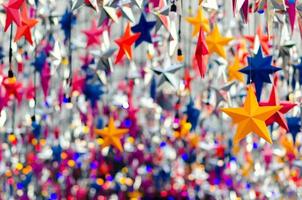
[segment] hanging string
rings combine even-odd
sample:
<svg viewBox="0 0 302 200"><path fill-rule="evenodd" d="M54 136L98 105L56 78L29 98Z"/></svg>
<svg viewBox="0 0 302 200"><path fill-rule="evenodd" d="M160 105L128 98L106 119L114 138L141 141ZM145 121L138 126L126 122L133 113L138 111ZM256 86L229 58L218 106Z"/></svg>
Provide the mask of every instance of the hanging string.
<svg viewBox="0 0 302 200"><path fill-rule="evenodd" d="M14 78L14 74L12 68L12 59L13 55L11 54L13 54L12 47L12 39L13 29L13 25L12 23L10 30L10 34L9 51L9 65L8 78ZM14 133L15 121L15 113L16 107L15 102L13 99L12 110L12 133Z"/></svg>
<svg viewBox="0 0 302 200"><path fill-rule="evenodd" d="M182 40L181 33L181 23L182 21L180 13L178 16L178 39L179 47L177 51L178 60L179 62L183 62L184 60L184 58L181 46L182 46L181 43L181 38ZM181 5L181 9L182 7L182 1L180 1Z"/></svg>
<svg viewBox="0 0 302 200"><path fill-rule="evenodd" d="M13 27L13 23L11 26L10 32L10 36L9 51L9 72L10 74L10 70L12 74L12 41Z"/></svg>
<svg viewBox="0 0 302 200"><path fill-rule="evenodd" d="M35 121L36 117L36 113L37 97L37 71L35 67L34 68L33 75L34 75L33 79L34 83L34 105L33 112L32 121ZM37 18L38 4L36 4L35 18ZM34 50L35 59L37 56L37 46ZM37 45L37 42L35 37L35 45Z"/></svg>
<svg viewBox="0 0 302 200"><path fill-rule="evenodd" d="M250 62L251 67L250 65L249 75L249 79L248 82L249 80L249 85L250 85L252 81L251 77L252 73L251 69L253 65L252 64L253 59L250 59L251 64ZM251 30L250 23L248 23L247 27L248 25L248 32L251 36ZM250 51L249 53L254 54L253 53L253 51L252 49L252 53ZM255 19L254 17L254 21L255 23ZM255 55L250 55L253 56ZM255 41L254 42L255 44Z"/></svg>
<svg viewBox="0 0 302 200"><path fill-rule="evenodd" d="M71 95L72 79L72 44L71 40L72 28L72 22L73 14L74 13L70 14L70 32L68 40L69 44L68 42L68 49L69 55L68 55L69 71L69 77L68 77L70 93L68 96L68 101L69 103L71 99ZM72 1L70 1L70 8L72 12Z"/></svg>
<svg viewBox="0 0 302 200"><path fill-rule="evenodd" d="M187 46L188 57L189 61L188 59L187 63L191 63L192 61L191 57L192 51L191 53L192 42L190 37L187 37L187 42L185 43L189 45L185 45ZM192 0L189 1L188 10L188 16L190 16L191 18L192 14ZM192 31L192 27L190 26L189 26L189 32L191 35Z"/></svg>

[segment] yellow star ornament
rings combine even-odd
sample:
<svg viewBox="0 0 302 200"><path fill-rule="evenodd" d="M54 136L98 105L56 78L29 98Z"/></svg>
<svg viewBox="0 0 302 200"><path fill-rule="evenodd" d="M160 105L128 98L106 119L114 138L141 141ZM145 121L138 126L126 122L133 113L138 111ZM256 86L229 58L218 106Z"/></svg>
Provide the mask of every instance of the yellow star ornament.
<svg viewBox="0 0 302 200"><path fill-rule="evenodd" d="M174 132L174 135L176 139L178 139L185 138L190 132L192 126L191 123L187 122L185 117L184 120L183 118L180 122L180 125L179 130Z"/></svg>
<svg viewBox="0 0 302 200"><path fill-rule="evenodd" d="M202 12L202 8L200 6L197 11L197 15L194 17L188 17L186 18L187 22L191 24L194 28L192 34L193 37L197 35L199 32L201 27L205 32L209 32L210 30L209 22L208 19L203 16Z"/></svg>
<svg viewBox="0 0 302 200"><path fill-rule="evenodd" d="M259 106L253 87L250 85L248 88L247 96L244 103L244 106L239 108L226 108L220 109L232 118L234 123L238 125L236 133L234 137L234 143L239 143L239 141L246 137L249 133L253 132L265 140L269 143L272 143L272 141L268 130L266 126L265 121L283 107L281 106Z"/></svg>
<svg viewBox="0 0 302 200"><path fill-rule="evenodd" d="M206 41L208 48L209 52L212 53L217 53L217 54L225 59L226 59L226 52L224 46L228 45L228 43L234 38L224 37L220 34L220 33L217 25L216 24L212 32L208 34L207 38L206 36Z"/></svg>
<svg viewBox="0 0 302 200"><path fill-rule="evenodd" d="M128 133L128 129L120 129L115 127L114 122L114 120L111 116L109 120L108 126L103 129L95 129L96 134L100 135L104 140L102 146L103 147L109 146L111 145L118 149L121 152L123 152L123 148L120 139L124 134Z"/></svg>
<svg viewBox="0 0 302 200"><path fill-rule="evenodd" d="M233 64L228 67L228 79L229 81L238 80L239 82L243 82L244 81L244 77L243 73L242 73L238 71L244 67L240 62L238 56L235 56Z"/></svg>

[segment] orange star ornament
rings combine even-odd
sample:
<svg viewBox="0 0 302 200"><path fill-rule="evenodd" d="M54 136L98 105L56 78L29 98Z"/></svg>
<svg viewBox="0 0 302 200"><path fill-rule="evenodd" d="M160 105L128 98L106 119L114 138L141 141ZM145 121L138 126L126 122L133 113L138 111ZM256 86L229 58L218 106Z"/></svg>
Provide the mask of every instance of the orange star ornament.
<svg viewBox="0 0 302 200"><path fill-rule="evenodd" d="M244 106L239 108L226 108L220 109L232 118L234 123L238 125L236 133L234 137L234 143L237 143L244 138L250 133L253 132L265 140L269 143L272 143L272 141L268 130L266 126L265 121L283 107L281 106L259 106L253 87L250 85L248 88L247 96L244 103Z"/></svg>
<svg viewBox="0 0 302 200"><path fill-rule="evenodd" d="M109 120L108 126L103 129L95 129L96 134L100 135L104 140L102 147L111 146L111 145L118 149L121 152L123 152L123 148L120 139L124 134L128 133L128 129L120 129L115 127L114 122L114 120L111 116Z"/></svg>
<svg viewBox="0 0 302 200"><path fill-rule="evenodd" d="M228 67L228 79L229 81L238 80L240 82L244 82L244 76L239 70L243 68L243 65L241 64L239 59L238 56L235 56L233 64Z"/></svg>

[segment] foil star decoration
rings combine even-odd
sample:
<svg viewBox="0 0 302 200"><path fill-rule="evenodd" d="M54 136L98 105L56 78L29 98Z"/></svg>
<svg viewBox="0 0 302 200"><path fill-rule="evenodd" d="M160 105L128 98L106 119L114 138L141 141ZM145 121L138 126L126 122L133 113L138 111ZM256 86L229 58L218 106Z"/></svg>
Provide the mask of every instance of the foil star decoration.
<svg viewBox="0 0 302 200"><path fill-rule="evenodd" d="M130 0L131 4L135 5L139 8L142 9L144 5L144 0Z"/></svg>
<svg viewBox="0 0 302 200"><path fill-rule="evenodd" d="M24 3L21 8L21 17L22 17L21 21L21 25L17 27L17 31L15 36L14 41L15 42L19 41L22 37L26 37L25 38L31 45L33 45L33 42L31 32L31 28L33 28L38 22L39 21L33 18L29 18L28 16L28 12L27 8L26 3Z"/></svg>
<svg viewBox="0 0 302 200"><path fill-rule="evenodd" d="M207 18L203 16L202 12L202 8L200 6L197 11L197 13L195 17L187 17L186 20L189 23L193 26L193 30L192 35L193 37L197 35L200 31L200 27L201 28L206 32L210 32L210 28L208 19Z"/></svg>
<svg viewBox="0 0 302 200"><path fill-rule="evenodd" d="M228 84L221 86L223 87L216 87L211 86L210 89L214 90L215 97L216 99L215 108L214 112L215 111L221 102L226 101L226 97L231 88L235 83L236 82L229 82L231 83L226 83Z"/></svg>
<svg viewBox="0 0 302 200"><path fill-rule="evenodd" d="M111 0L103 0L100 12L101 12L101 14L98 24L101 25L103 24L105 20L110 19L111 19L115 22L118 22L118 17L116 13L116 8L114 8L110 3L109 5L110 1Z"/></svg>
<svg viewBox="0 0 302 200"><path fill-rule="evenodd" d="M225 59L226 59L226 54L225 47L233 38L224 37L220 34L219 29L217 25L215 25L215 26L211 33L208 34L206 38L206 44L207 42L208 49L210 53L217 53L217 54Z"/></svg>
<svg viewBox="0 0 302 200"><path fill-rule="evenodd" d="M169 59L165 59L164 62L164 67L156 67L152 68L152 71L159 76L159 78L157 87L160 88L167 82L169 84L174 88L178 88L179 84L179 80L175 77L175 72L182 68L184 66L181 64L171 64L171 60Z"/></svg>
<svg viewBox="0 0 302 200"><path fill-rule="evenodd" d="M116 64L121 61L124 55L126 55L129 60L132 60L132 51L131 47L134 42L140 37L140 33L131 34L131 28L129 23L128 23L123 36L120 38L115 40L116 44L119 46L119 50L115 60L115 64Z"/></svg>
<svg viewBox="0 0 302 200"><path fill-rule="evenodd" d="M122 136L128 133L128 129L126 129L116 128L115 126L113 117L110 117L109 120L108 126L103 129L95 129L95 133L103 138L104 141L103 142L102 147L111 146L115 147L116 148L121 152L123 152L123 147L120 140Z"/></svg>
<svg viewBox="0 0 302 200"><path fill-rule="evenodd" d="M52 62L53 65L58 66L61 64L64 58L65 54L63 50L63 45L61 45L59 41L56 41L52 50L51 52L50 50L50 54Z"/></svg>
<svg viewBox="0 0 302 200"><path fill-rule="evenodd" d="M257 99L259 100L261 96L263 85L265 83L271 83L271 80L269 75L278 71L282 69L271 65L272 60L272 56L263 57L261 49L261 47L259 47L257 54L253 57L248 57L248 66L240 70L240 72L245 74L248 76L247 81L247 83L251 83L250 82L255 84Z"/></svg>
<svg viewBox="0 0 302 200"><path fill-rule="evenodd" d="M150 32L156 24L156 21L147 21L144 13L142 13L138 24L137 24L131 28L132 32L137 33L141 33L139 38L137 39L135 43L135 47L139 46L142 42L152 43L152 38Z"/></svg>
<svg viewBox="0 0 302 200"><path fill-rule="evenodd" d="M244 138L250 133L253 132L262 138L269 143L273 143L272 142L269 131L266 126L265 121L266 120L282 108L282 106L260 106L255 95L253 87L249 84L247 94L245 101L244 106L239 108L224 108L220 110L230 116L235 124L238 124L237 130L233 139L234 143L237 143Z"/></svg>
<svg viewBox="0 0 302 200"><path fill-rule="evenodd" d="M9 0L8 2L3 4L4 9L6 14L6 20L4 29L5 33L7 30L13 22L18 26L21 26L20 9L24 1L25 0Z"/></svg>
<svg viewBox="0 0 302 200"><path fill-rule="evenodd" d="M74 10L78 9L83 6L86 6L91 8L97 11L97 12L99 11L99 7L97 1L98 0L75 0L74 2L73 0L72 10Z"/></svg>
<svg viewBox="0 0 302 200"><path fill-rule="evenodd" d="M97 52L95 51L91 53L98 59L97 64L98 68L99 68L107 73L112 72L113 70L112 62L111 58L116 50L115 48L110 48L104 51L99 51Z"/></svg>
<svg viewBox="0 0 302 200"><path fill-rule="evenodd" d="M154 9L152 13L154 14L156 18L156 23L155 30L156 34L162 26L168 31L170 31L170 20L169 15L170 11L170 7L168 6L167 5L165 1L161 1L159 6L155 9Z"/></svg>
<svg viewBox="0 0 302 200"><path fill-rule="evenodd" d="M123 17L124 17L128 20L133 23L135 23L135 17L134 17L131 5L128 4L130 3L126 1L114 0L111 5L113 7L116 9L119 8L121 10Z"/></svg>

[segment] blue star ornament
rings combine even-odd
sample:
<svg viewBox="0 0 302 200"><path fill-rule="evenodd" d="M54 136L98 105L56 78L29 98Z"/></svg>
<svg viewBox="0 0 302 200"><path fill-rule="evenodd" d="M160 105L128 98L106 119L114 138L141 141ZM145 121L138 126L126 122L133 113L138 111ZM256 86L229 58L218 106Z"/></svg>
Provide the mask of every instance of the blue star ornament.
<svg viewBox="0 0 302 200"><path fill-rule="evenodd" d="M256 90L256 95L258 100L260 100L262 90L264 82L265 83L271 83L271 80L269 75L274 73L277 71L281 70L281 68L275 67L271 65L272 60L272 56L263 57L263 56L261 48L260 46L259 49L257 53L254 57L248 57L248 66L240 70L240 72L245 74L248 76L247 80L248 84L250 81L255 84Z"/></svg>
<svg viewBox="0 0 302 200"><path fill-rule="evenodd" d="M84 86L84 90L83 92L86 98L86 99L90 101L92 107L95 107L102 94L104 93L103 88L101 84L97 82L93 82L87 81L86 82Z"/></svg>
<svg viewBox="0 0 302 200"><path fill-rule="evenodd" d="M45 65L47 59L47 55L46 55L45 51L41 51L36 57L33 63L32 64L37 72L41 72L43 68Z"/></svg>
<svg viewBox="0 0 302 200"><path fill-rule="evenodd" d="M65 36L65 39L69 38L71 34L71 30L73 25L75 24L76 20L76 16L71 12L67 10L66 10L62 17L60 21L61 28L64 32Z"/></svg>
<svg viewBox="0 0 302 200"><path fill-rule="evenodd" d="M41 129L42 129L40 124L35 121L33 121L32 124L32 131L35 137L35 138L39 138L39 137L41 134Z"/></svg>
<svg viewBox="0 0 302 200"><path fill-rule="evenodd" d="M297 134L301 131L301 118L299 117L289 117L288 119L287 117L287 122L289 130L289 133L293 134L292 135L292 137L295 144Z"/></svg>
<svg viewBox="0 0 302 200"><path fill-rule="evenodd" d="M137 33L141 33L138 39L137 39L135 43L135 47L136 47L141 44L141 43L145 41L145 42L152 43L152 38L150 32L154 27L156 25L156 21L147 21L144 14L142 13L138 24L137 24L131 28L132 32Z"/></svg>
<svg viewBox="0 0 302 200"><path fill-rule="evenodd" d="M200 110L196 108L195 107L194 103L192 98L190 98L190 100L186 107L186 109L185 113L188 117L188 122L190 122L192 126L191 125L191 130L195 130L197 126L199 117L200 115Z"/></svg>

